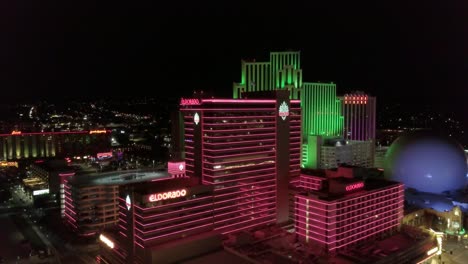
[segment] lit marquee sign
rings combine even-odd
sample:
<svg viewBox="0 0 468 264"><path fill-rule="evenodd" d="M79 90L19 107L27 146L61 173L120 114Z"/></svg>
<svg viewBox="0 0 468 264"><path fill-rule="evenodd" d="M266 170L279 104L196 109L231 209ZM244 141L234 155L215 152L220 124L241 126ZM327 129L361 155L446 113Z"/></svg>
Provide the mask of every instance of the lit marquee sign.
<svg viewBox="0 0 468 264"><path fill-rule="evenodd" d="M195 99L191 98L187 99L188 98L181 98L180 104L181 106L194 105L200 105L201 103L199 99Z"/></svg>
<svg viewBox="0 0 468 264"><path fill-rule="evenodd" d="M127 208L127 210L130 210L131 206L132 205L131 200L129 195L127 195L125 201Z"/></svg>
<svg viewBox="0 0 468 264"><path fill-rule="evenodd" d="M43 194L47 194L49 193L49 189L44 189L40 190L33 190L33 196L41 195Z"/></svg>
<svg viewBox="0 0 468 264"><path fill-rule="evenodd" d="M23 133L20 131L13 131L12 130L11 135L20 135Z"/></svg>
<svg viewBox="0 0 468 264"><path fill-rule="evenodd" d="M176 162L172 161L171 161L169 162L168 163L168 172L171 174L181 174L185 173L185 161Z"/></svg>
<svg viewBox="0 0 468 264"><path fill-rule="evenodd" d="M101 130L91 130L90 129L89 134L103 134L107 133L107 130L103 129L99 129Z"/></svg>
<svg viewBox="0 0 468 264"><path fill-rule="evenodd" d="M194 122L197 126L200 121L200 117L198 113L195 113L194 116Z"/></svg>
<svg viewBox="0 0 468 264"><path fill-rule="evenodd" d="M182 190L170 191L162 193L152 194L148 197L149 202L154 202L163 200L167 200L181 197L185 197L187 194L187 193L186 189L180 189Z"/></svg>
<svg viewBox="0 0 468 264"><path fill-rule="evenodd" d="M356 190L364 188L364 182L357 182L359 183L354 183L346 186L345 189L347 192Z"/></svg>
<svg viewBox="0 0 468 264"><path fill-rule="evenodd" d="M284 100L283 103L280 105L279 110L279 115L284 121L289 115L289 107Z"/></svg>
<svg viewBox="0 0 468 264"><path fill-rule="evenodd" d="M96 156L99 159L110 158L114 155L113 154L112 152L105 152L101 153L97 153Z"/></svg>
<svg viewBox="0 0 468 264"><path fill-rule="evenodd" d="M114 248L114 244L110 239L105 236L101 234L100 233L99 239L110 248L112 249Z"/></svg>

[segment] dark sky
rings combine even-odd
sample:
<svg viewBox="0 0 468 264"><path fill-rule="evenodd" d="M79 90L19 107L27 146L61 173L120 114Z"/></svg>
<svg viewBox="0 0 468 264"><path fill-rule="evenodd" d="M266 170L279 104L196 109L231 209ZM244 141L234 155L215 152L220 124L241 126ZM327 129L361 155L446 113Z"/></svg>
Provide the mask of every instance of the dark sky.
<svg viewBox="0 0 468 264"><path fill-rule="evenodd" d="M288 49L301 50L304 81L335 81L339 91L364 90L379 97L380 102L406 102L429 103L445 111L463 111L468 109L462 102L468 101L468 4L463 1L371 1L367 3L359 1L341 1L348 4L336 4L331 1L309 1L269 5L251 4L256 1L239 2L219 1L217 5L192 1L123 1L119 2L85 1L26 1L0 1L0 89L3 103L42 98L52 99L169 95L189 95L193 89L209 90L220 96L230 96L233 81L240 81L240 58L255 58L259 61L267 60L268 52Z"/></svg>

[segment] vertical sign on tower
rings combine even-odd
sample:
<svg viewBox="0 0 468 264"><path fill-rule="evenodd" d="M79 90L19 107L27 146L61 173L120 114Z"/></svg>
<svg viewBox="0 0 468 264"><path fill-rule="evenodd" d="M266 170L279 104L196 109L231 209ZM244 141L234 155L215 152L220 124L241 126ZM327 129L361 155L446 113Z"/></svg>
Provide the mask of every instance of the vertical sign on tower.
<svg viewBox="0 0 468 264"><path fill-rule="evenodd" d="M200 121L200 118L198 113L195 113L194 116L194 122L197 126Z"/></svg>
<svg viewBox="0 0 468 264"><path fill-rule="evenodd" d="M279 116L283 119L281 120L285 120L289 115L289 107L285 101L283 101L279 108Z"/></svg>

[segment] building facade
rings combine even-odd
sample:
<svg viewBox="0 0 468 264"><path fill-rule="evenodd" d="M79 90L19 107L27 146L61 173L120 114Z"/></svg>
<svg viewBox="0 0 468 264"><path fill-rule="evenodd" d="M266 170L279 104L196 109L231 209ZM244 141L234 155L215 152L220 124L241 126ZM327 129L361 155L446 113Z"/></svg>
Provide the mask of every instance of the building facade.
<svg viewBox="0 0 468 264"><path fill-rule="evenodd" d="M0 160L10 160L43 158L56 157L66 157L75 156L94 155L99 152L109 151L111 142L110 131L102 129L103 130L77 131L55 132L29 132L13 131L9 134L0 134Z"/></svg>
<svg viewBox="0 0 468 264"><path fill-rule="evenodd" d="M367 241L398 230L403 217L404 189L403 184L381 180L369 179L365 181L347 176L336 175L323 178L312 175L309 180L307 175L301 175L299 186L295 195L295 219L296 233L299 240L318 246L327 252L334 252L346 249L360 242Z"/></svg>
<svg viewBox="0 0 468 264"><path fill-rule="evenodd" d="M371 140L375 141L376 119L376 98L368 95L362 92L354 92L356 93L346 94L340 99L343 103L344 129L344 135L346 140L355 140L364 141Z"/></svg>
<svg viewBox="0 0 468 264"><path fill-rule="evenodd" d="M289 90L291 99L299 99L300 95L300 89L302 85L302 71L300 67L300 51L289 51L287 52L270 52L270 61L266 62L259 62L242 60L241 65L241 82L233 84L233 98L237 99L242 98L242 93L247 92L272 91L275 90Z"/></svg>
<svg viewBox="0 0 468 264"><path fill-rule="evenodd" d="M195 104L181 104L181 110L183 114L185 129L185 146L186 176L198 178L202 184L214 186L215 212L214 217L215 229L225 233L237 231L269 223L284 222L288 220L288 187L289 179L300 174L300 132L301 114L299 100L289 100L289 91L277 91L272 93L274 99L236 99L232 100L218 99L196 99Z"/></svg>
<svg viewBox="0 0 468 264"><path fill-rule="evenodd" d="M100 240L106 244L103 248L99 257L99 262L104 263L171 263L170 259L164 259L164 249L156 249L160 246L171 242L187 240L193 237L199 237L208 234L214 230L214 217L215 211L213 191L213 186L199 184L196 178L188 179L169 179L156 183L140 183L121 186L120 190L117 232L104 234L105 239ZM207 248L192 249L187 251L181 251L175 254L181 257L209 249L209 245ZM207 246L202 238L197 243Z"/></svg>

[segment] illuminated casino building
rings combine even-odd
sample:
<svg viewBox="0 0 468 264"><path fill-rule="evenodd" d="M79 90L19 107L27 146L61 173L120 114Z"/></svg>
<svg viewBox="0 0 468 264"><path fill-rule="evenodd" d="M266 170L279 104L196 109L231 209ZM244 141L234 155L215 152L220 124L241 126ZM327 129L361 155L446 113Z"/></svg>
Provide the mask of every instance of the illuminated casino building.
<svg viewBox="0 0 468 264"><path fill-rule="evenodd" d="M213 195L213 185L200 185L197 178L185 178L160 181L156 184L152 182L132 184L121 186L120 190L118 223L117 232L105 232L101 235L100 239L103 244L101 254L98 258L98 262L103 263L175 263L179 260L195 255L208 252L215 247L221 247L220 233L214 232L215 199ZM176 254L167 253L175 250Z"/></svg>
<svg viewBox="0 0 468 264"><path fill-rule="evenodd" d="M320 174L315 171L305 171L294 183L295 221L296 233L300 241L320 247L329 252L344 250L360 242L380 237L398 230L403 216L404 190L403 184L386 180L370 179L364 180L353 177L351 170L347 169L325 171Z"/></svg>
<svg viewBox="0 0 468 264"><path fill-rule="evenodd" d="M81 236L91 236L96 234L105 228L115 226L118 220L118 208L119 186L121 185L144 181L145 182L158 181L171 178L170 174L164 171L156 171L151 168L144 169L106 172L82 173L77 172L58 174L63 180L63 191L61 191L61 207L63 219L66 225L70 227L72 231Z"/></svg>
<svg viewBox="0 0 468 264"><path fill-rule="evenodd" d="M350 140L358 140L360 141L375 140L376 116L376 98L368 95L362 92L356 92L349 94L345 94L341 99L343 103L344 127L345 132L344 133L345 139Z"/></svg>
<svg viewBox="0 0 468 264"><path fill-rule="evenodd" d="M185 155L187 176L199 178L202 184L214 186L215 212L214 216L215 230L230 232L269 223L287 221L288 178L298 176L300 172L300 126L301 118L299 100L289 100L289 92L283 90L269 93L250 93L248 99L196 99L192 101L182 100L180 109L183 115L185 128ZM256 96L274 99L252 99Z"/></svg>
<svg viewBox="0 0 468 264"><path fill-rule="evenodd" d="M99 129L100 130L80 131L46 132L31 132L13 131L8 134L0 134L0 160L12 160L34 158L44 158L94 155L99 152L108 151L111 143L109 130Z"/></svg>
<svg viewBox="0 0 468 264"><path fill-rule="evenodd" d="M242 60L241 65L241 83L234 83L233 88L233 98L237 99L242 97L242 92L252 92L280 90L289 90L291 99L299 99L300 95L300 89L302 86L302 71L300 67L300 51L289 51L287 52L270 52L270 61L266 62L259 62Z"/></svg>

